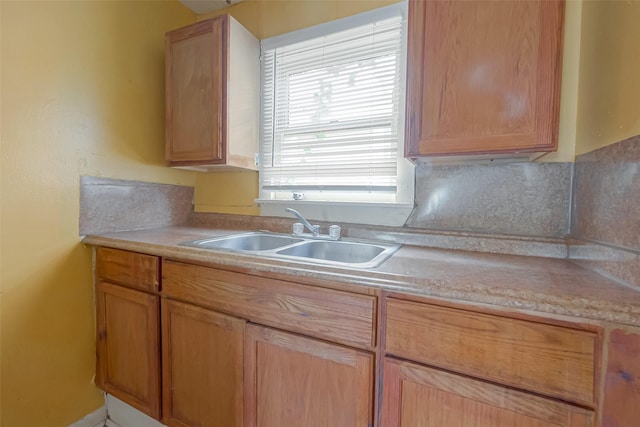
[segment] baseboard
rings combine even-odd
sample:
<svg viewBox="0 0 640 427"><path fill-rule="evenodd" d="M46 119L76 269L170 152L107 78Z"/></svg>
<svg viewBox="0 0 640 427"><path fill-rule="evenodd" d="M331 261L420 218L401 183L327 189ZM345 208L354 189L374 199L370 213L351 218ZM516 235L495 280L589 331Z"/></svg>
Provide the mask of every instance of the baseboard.
<svg viewBox="0 0 640 427"><path fill-rule="evenodd" d="M107 423L107 409L106 404L95 411L86 416L80 420L68 426L69 427L104 427Z"/></svg>
<svg viewBox="0 0 640 427"><path fill-rule="evenodd" d="M107 394L106 397L106 404L108 415L106 426L111 427L165 427L163 424L132 407L111 395Z"/></svg>

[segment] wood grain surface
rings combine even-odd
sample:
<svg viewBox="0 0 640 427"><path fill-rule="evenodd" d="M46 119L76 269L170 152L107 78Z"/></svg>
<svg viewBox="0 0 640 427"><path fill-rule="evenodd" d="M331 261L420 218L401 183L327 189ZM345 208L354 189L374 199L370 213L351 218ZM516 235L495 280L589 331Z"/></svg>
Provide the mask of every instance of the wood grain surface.
<svg viewBox="0 0 640 427"><path fill-rule="evenodd" d="M102 389L155 419L160 419L160 354L159 297L135 290L104 282L98 282L96 286L97 336L96 384Z"/></svg>
<svg viewBox="0 0 640 427"><path fill-rule="evenodd" d="M561 398L588 406L594 406L594 388L597 333L457 309L397 300L387 299L386 353L431 365L471 375L527 390Z"/></svg>
<svg viewBox="0 0 640 427"><path fill-rule="evenodd" d="M152 292L159 292L160 276L159 270L160 266L159 257L121 250L101 247L96 248L96 273L97 277L112 282Z"/></svg>
<svg viewBox="0 0 640 427"><path fill-rule="evenodd" d="M386 358L384 368L383 399L381 427L486 427L589 427L593 425L593 412L557 401L525 393L497 385L403 361Z"/></svg>
<svg viewBox="0 0 640 427"><path fill-rule="evenodd" d="M374 325L376 313L376 298L372 296L359 295L333 290L312 287L284 281L164 260L163 265L163 295L245 318L251 321L361 348L372 349L375 345L375 334Z"/></svg>

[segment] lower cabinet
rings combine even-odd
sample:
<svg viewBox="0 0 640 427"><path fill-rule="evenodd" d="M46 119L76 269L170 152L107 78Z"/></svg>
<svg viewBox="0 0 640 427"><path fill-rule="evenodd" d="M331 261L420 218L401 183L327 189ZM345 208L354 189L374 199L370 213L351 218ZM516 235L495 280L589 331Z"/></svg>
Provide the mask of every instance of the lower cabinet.
<svg viewBox="0 0 640 427"><path fill-rule="evenodd" d="M381 411L381 427L472 427L592 427L594 421L593 412L558 401L519 391L509 388L413 363L386 357L384 363L383 401Z"/></svg>
<svg viewBox="0 0 640 427"><path fill-rule="evenodd" d="M96 253L97 354L96 383L100 388L150 416L172 427L375 427L394 427L556 427L637 426L640 392L637 387L640 329L575 323L455 305L394 293L363 294L288 281L159 259L149 255L104 248Z"/></svg>
<svg viewBox="0 0 640 427"><path fill-rule="evenodd" d="M275 427L294 426L317 427L365 427L372 426L373 410L372 406L374 357L371 353L250 324L247 328L245 363L245 401L246 427Z"/></svg>
<svg viewBox="0 0 640 427"><path fill-rule="evenodd" d="M146 414L157 419L160 417L160 365L159 296L101 281L96 283L97 344L96 384L105 391L124 401Z"/></svg>
<svg viewBox="0 0 640 427"><path fill-rule="evenodd" d="M244 320L182 303L162 299L162 336L163 422L169 426L186 427L243 427L243 345L245 326Z"/></svg>
<svg viewBox="0 0 640 427"><path fill-rule="evenodd" d="M307 286L296 283L174 262L163 262L163 269L158 268L160 258L102 247L97 253L96 285L97 317L97 386L170 427L282 427L293 426L316 427L371 427L373 423L375 317L376 297ZM144 262L150 268L138 268ZM272 326L259 326L254 323L264 323ZM281 331L280 326L294 332Z"/></svg>

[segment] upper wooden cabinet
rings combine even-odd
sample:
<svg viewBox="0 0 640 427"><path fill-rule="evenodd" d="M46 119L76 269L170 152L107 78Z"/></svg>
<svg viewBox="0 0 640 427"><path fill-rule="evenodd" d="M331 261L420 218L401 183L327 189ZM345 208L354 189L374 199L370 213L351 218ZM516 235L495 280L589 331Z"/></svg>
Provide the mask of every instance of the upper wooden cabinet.
<svg viewBox="0 0 640 427"><path fill-rule="evenodd" d="M254 156L258 151L259 93L259 41L228 14L168 32L165 39L166 59L166 158L170 166L191 168L200 170L257 169Z"/></svg>
<svg viewBox="0 0 640 427"><path fill-rule="evenodd" d="M498 1L437 1L409 0L409 13L406 136L405 156L409 157L555 151L557 144L562 53L562 35L564 8L564 0Z"/></svg>

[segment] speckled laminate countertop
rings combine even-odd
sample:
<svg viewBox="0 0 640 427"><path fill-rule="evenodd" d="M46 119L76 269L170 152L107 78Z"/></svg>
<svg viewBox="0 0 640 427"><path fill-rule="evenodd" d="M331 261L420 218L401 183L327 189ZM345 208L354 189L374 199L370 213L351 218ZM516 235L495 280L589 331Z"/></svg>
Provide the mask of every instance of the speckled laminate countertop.
<svg viewBox="0 0 640 427"><path fill-rule="evenodd" d="M425 248L405 245L379 267L371 269L354 269L272 259L259 256L178 246L181 242L248 231L175 226L156 229L121 232L87 236L83 241L87 245L103 246L157 255L171 258L246 269L250 269L257 274L268 272L329 281L337 288L341 286L372 286L387 290L421 296L443 298L454 301L487 304L499 307L561 315L640 326L640 292L575 264L569 260Z"/></svg>

